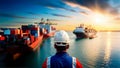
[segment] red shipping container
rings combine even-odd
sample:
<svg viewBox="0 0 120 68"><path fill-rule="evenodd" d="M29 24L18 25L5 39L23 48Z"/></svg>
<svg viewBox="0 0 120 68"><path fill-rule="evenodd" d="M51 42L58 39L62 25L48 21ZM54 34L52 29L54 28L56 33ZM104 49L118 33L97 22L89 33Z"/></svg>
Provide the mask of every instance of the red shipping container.
<svg viewBox="0 0 120 68"><path fill-rule="evenodd" d="M10 30L11 32L11 34L15 34L15 30Z"/></svg>
<svg viewBox="0 0 120 68"><path fill-rule="evenodd" d="M12 29L11 32L11 34L15 35L18 34L18 29Z"/></svg>
<svg viewBox="0 0 120 68"><path fill-rule="evenodd" d="M20 30L20 34L24 33L22 32L24 31Z"/></svg>
<svg viewBox="0 0 120 68"><path fill-rule="evenodd" d="M20 34L20 29L17 29L17 34Z"/></svg>
<svg viewBox="0 0 120 68"><path fill-rule="evenodd" d="M34 27L32 28L30 29L32 30L38 30L38 27Z"/></svg>
<svg viewBox="0 0 120 68"><path fill-rule="evenodd" d="M22 37L23 33L23 32L20 28L20 34Z"/></svg>
<svg viewBox="0 0 120 68"><path fill-rule="evenodd" d="M31 30L26 30L26 34L27 32L29 35L30 31Z"/></svg>
<svg viewBox="0 0 120 68"><path fill-rule="evenodd" d="M28 33L23 33L23 37L24 36L28 37Z"/></svg>
<svg viewBox="0 0 120 68"><path fill-rule="evenodd" d="M0 38L1 41L4 41L5 39L4 35L3 37L2 35Z"/></svg>
<svg viewBox="0 0 120 68"><path fill-rule="evenodd" d="M32 35L30 35L31 44L32 43L35 41L35 37Z"/></svg>

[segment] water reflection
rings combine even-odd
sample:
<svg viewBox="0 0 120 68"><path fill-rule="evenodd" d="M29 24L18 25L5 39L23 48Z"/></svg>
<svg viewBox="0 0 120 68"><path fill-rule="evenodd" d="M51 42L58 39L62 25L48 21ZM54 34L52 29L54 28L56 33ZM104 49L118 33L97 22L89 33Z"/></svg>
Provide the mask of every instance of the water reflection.
<svg viewBox="0 0 120 68"><path fill-rule="evenodd" d="M83 50L84 54L83 52L84 61L88 63L84 63L85 65L83 66L87 66L84 68L95 68L98 57L99 59L100 54L100 50L101 46L100 43L100 39L98 38L94 39L89 39L85 40L84 44L83 42L84 46L84 50L83 48L84 52Z"/></svg>
<svg viewBox="0 0 120 68"><path fill-rule="evenodd" d="M107 36L106 39L107 37L106 42L105 53L104 60L106 64L108 64L110 59L111 51L111 32L107 32Z"/></svg>
<svg viewBox="0 0 120 68"><path fill-rule="evenodd" d="M120 53L119 55L120 49L120 41L119 43L120 37L120 32L100 32L98 36L99 37L97 37L93 39L88 39L76 40L76 39L75 35L71 32L69 32L70 40L70 48L68 49L68 53L72 56L73 56L79 59L83 65L84 67L85 68L120 68ZM49 38L45 40L44 41L41 46L36 52L32 52L34 53L27 56L23 56L25 57L21 58L19 62L16 62L12 65L16 68L43 68L41 67L43 62L46 58L47 57L55 54L56 51L55 51L53 38ZM2 64L4 66L2 67L7 67L5 62L4 64L2 59L1 61L2 57L0 57L1 63L0 68Z"/></svg>

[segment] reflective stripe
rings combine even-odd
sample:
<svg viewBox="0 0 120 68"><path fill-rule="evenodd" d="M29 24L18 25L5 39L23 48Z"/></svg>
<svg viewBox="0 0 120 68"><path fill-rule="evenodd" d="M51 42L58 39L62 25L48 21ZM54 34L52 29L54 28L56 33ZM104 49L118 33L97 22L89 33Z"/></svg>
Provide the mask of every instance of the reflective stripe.
<svg viewBox="0 0 120 68"><path fill-rule="evenodd" d="M75 68L76 68L76 58L74 57L72 57L72 67Z"/></svg>
<svg viewBox="0 0 120 68"><path fill-rule="evenodd" d="M47 68L50 68L50 64L51 56L47 58Z"/></svg>

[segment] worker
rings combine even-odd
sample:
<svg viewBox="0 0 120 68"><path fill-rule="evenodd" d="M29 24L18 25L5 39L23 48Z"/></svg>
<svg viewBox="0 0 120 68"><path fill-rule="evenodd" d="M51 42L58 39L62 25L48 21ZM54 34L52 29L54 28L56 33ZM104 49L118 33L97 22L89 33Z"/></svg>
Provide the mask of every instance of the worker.
<svg viewBox="0 0 120 68"><path fill-rule="evenodd" d="M61 30L57 32L56 31L54 38L54 48L56 49L57 53L53 56L48 57L44 62L42 66L42 68L82 68L82 64L79 62L77 58L73 57L71 57L67 52L68 47L69 49L69 40L70 40L68 35L65 31Z"/></svg>

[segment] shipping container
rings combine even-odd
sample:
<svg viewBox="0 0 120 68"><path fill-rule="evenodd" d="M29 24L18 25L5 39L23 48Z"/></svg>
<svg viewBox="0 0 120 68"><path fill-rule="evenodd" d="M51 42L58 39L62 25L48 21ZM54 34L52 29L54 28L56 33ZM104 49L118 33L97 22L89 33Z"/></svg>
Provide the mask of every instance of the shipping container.
<svg viewBox="0 0 120 68"><path fill-rule="evenodd" d="M32 35L30 35L31 44L32 43L35 41L35 37Z"/></svg>
<svg viewBox="0 0 120 68"><path fill-rule="evenodd" d="M32 31L30 33L36 37L38 37L40 34L38 29L38 31L34 30L30 30Z"/></svg>
<svg viewBox="0 0 120 68"><path fill-rule="evenodd" d="M29 29L28 25L22 25L22 30L29 30Z"/></svg>
<svg viewBox="0 0 120 68"><path fill-rule="evenodd" d="M29 34L30 32L30 30L22 30L22 33L26 33Z"/></svg>
<svg viewBox="0 0 120 68"><path fill-rule="evenodd" d="M35 36L35 32L36 33L38 32L35 30L31 30L30 33L31 34Z"/></svg>
<svg viewBox="0 0 120 68"><path fill-rule="evenodd" d="M38 33L35 33L35 37L38 37Z"/></svg>
<svg viewBox="0 0 120 68"><path fill-rule="evenodd" d="M11 33L10 34L10 29L6 29L5 31L4 29L4 35L10 35Z"/></svg>
<svg viewBox="0 0 120 68"><path fill-rule="evenodd" d="M45 30L45 28L40 28L40 33L44 34Z"/></svg>
<svg viewBox="0 0 120 68"><path fill-rule="evenodd" d="M19 29L17 29L17 33L20 34L21 34L21 30Z"/></svg>
<svg viewBox="0 0 120 68"><path fill-rule="evenodd" d="M29 30L38 30L38 27L34 27Z"/></svg>
<svg viewBox="0 0 120 68"><path fill-rule="evenodd" d="M0 41L4 41L5 39L5 37L1 35L0 36Z"/></svg>
<svg viewBox="0 0 120 68"><path fill-rule="evenodd" d="M10 30L12 35L16 35L21 34L20 29L12 29Z"/></svg>
<svg viewBox="0 0 120 68"><path fill-rule="evenodd" d="M30 35L27 33L23 33L22 36L24 37L28 37Z"/></svg>
<svg viewBox="0 0 120 68"><path fill-rule="evenodd" d="M12 35L16 35L17 33L15 29L12 29L10 30Z"/></svg>
<svg viewBox="0 0 120 68"><path fill-rule="evenodd" d="M24 33L23 32L22 28L21 30L20 28L20 34Z"/></svg>

